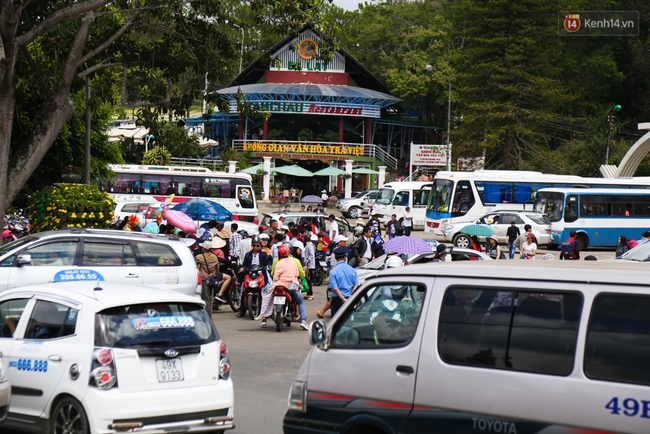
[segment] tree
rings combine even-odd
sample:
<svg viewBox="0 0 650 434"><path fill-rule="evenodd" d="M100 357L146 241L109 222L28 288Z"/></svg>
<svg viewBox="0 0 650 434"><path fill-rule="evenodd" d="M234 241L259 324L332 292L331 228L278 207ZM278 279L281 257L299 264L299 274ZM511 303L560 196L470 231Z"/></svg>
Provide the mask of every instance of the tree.
<svg viewBox="0 0 650 434"><path fill-rule="evenodd" d="M100 0L36 2L3 0L0 15L0 214L4 211L29 179L68 120L84 109L76 104L71 95L83 87L83 79L105 68L140 65L144 69L159 70L171 77L180 69L186 70L192 66L199 76L207 71L197 56L187 56L192 51L187 48L210 46L210 40L201 32L209 28L208 38L219 31L223 19L230 16L234 2L227 0L184 1L178 0L149 0L135 2ZM317 15L324 0L302 0L285 4L269 0L251 1L253 14L262 22L290 23L294 26ZM27 133L22 135L13 133L20 127L17 121L22 114L16 112L16 102L23 68L32 72L35 79L31 92L40 97L40 104ZM176 38L173 43L163 44L172 55L156 59L155 45L149 53L142 48L148 45L135 46L135 39L122 38L138 30L155 28L160 32L150 36L158 41L172 34ZM171 110L183 105L168 97L163 103ZM217 51L210 61L217 64L225 58ZM180 59L187 58L191 60L179 66ZM109 91L105 98L113 98Z"/></svg>

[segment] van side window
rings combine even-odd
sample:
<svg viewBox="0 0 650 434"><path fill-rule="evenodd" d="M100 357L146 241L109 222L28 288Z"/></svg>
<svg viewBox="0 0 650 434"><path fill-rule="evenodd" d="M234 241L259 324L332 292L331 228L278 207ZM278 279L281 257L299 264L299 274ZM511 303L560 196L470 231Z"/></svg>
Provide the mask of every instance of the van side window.
<svg viewBox="0 0 650 434"><path fill-rule="evenodd" d="M569 375L573 368L578 327L583 302L581 294L568 292L533 292L508 289L502 290L462 287L452 287L446 291L442 303L438 333L438 349L441 357L446 363L477 366L553 375Z"/></svg>
<svg viewBox="0 0 650 434"><path fill-rule="evenodd" d="M650 297L638 295L602 294L596 297L593 303L587 334L584 359L584 372L590 379L650 385L650 368L648 364L650 357L650 347L648 343L650 339Z"/></svg>
<svg viewBox="0 0 650 434"><path fill-rule="evenodd" d="M82 266L120 266L125 265L132 266L136 265L135 257L130 244L120 244L93 242L86 240L83 245Z"/></svg>
<svg viewBox="0 0 650 434"><path fill-rule="evenodd" d="M182 265L181 259L176 254L169 246L162 244L143 242L137 242L134 244L137 258L140 266L178 266Z"/></svg>
<svg viewBox="0 0 650 434"><path fill-rule="evenodd" d="M422 304L425 294L425 289L423 285L395 283L369 287L353 307L345 312L346 317L334 331L331 346L337 348L383 348L404 346L412 340L418 325Z"/></svg>

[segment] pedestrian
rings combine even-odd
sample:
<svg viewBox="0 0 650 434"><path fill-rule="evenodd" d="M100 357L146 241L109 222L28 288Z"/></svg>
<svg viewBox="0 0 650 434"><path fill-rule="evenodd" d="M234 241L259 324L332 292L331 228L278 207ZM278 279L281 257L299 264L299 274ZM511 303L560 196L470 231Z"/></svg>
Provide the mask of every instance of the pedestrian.
<svg viewBox="0 0 650 434"><path fill-rule="evenodd" d="M649 241L650 239L650 231L646 231L642 233L641 239L637 241L637 244L643 244Z"/></svg>
<svg viewBox="0 0 650 434"><path fill-rule="evenodd" d="M219 264L217 256L212 251L212 243L210 240L206 240L199 245L201 253L195 257L196 264L201 278L202 291L201 292L201 298L206 302L206 308L211 314L212 310L212 292L213 288L210 288L209 284L211 277L217 277Z"/></svg>
<svg viewBox="0 0 650 434"><path fill-rule="evenodd" d="M576 231L571 229L570 233L570 237L566 241L562 243L559 258L561 260L580 260L579 251L579 247L578 243L576 239Z"/></svg>
<svg viewBox="0 0 650 434"><path fill-rule="evenodd" d="M232 258L238 260L239 256L239 245L243 238L241 234L238 233L238 224L233 222L230 226L230 230L232 233L229 243L229 252Z"/></svg>
<svg viewBox="0 0 650 434"><path fill-rule="evenodd" d="M318 213L324 213L323 206L320 202L319 204L317 204L315 212Z"/></svg>
<svg viewBox="0 0 650 434"><path fill-rule="evenodd" d="M514 259L516 249L515 244L516 239L520 236L520 230L516 225L514 220L512 220L510 226L507 230L506 235L506 243L509 249L509 259Z"/></svg>
<svg viewBox="0 0 650 434"><path fill-rule="evenodd" d="M523 246L521 250L522 250L521 259L530 259L534 260L536 255L537 248L537 244L534 242L535 238L534 234L530 231L526 236L526 242Z"/></svg>
<svg viewBox="0 0 650 434"><path fill-rule="evenodd" d="M322 204L323 209L327 209L327 205L329 197L326 190L322 190L321 192L321 196Z"/></svg>
<svg viewBox="0 0 650 434"><path fill-rule="evenodd" d="M396 227L399 222L398 221L396 217L396 214L392 214L390 219L386 225L386 236L390 239L394 238L396 235Z"/></svg>
<svg viewBox="0 0 650 434"><path fill-rule="evenodd" d="M321 309L316 312L316 316L320 319L323 318L325 313L331 308L332 298L332 294L329 286L326 292L327 302ZM345 247L347 252L347 244L348 238L340 234L334 241L335 245L333 250L336 250L338 248ZM329 259L330 267L330 274L338 262L336 257L333 251ZM343 259L347 262L347 257Z"/></svg>
<svg viewBox="0 0 650 434"><path fill-rule="evenodd" d="M616 252L615 254L617 258L619 257L629 250L628 242L626 237L624 235L620 235L618 239L618 245L616 248Z"/></svg>
<svg viewBox="0 0 650 434"><path fill-rule="evenodd" d="M362 235L358 238L353 247L356 258L356 266L359 267L368 264L373 258L372 249L371 228L366 226L363 229Z"/></svg>
<svg viewBox="0 0 650 434"><path fill-rule="evenodd" d="M498 235L493 235L488 238L488 242L486 246L486 250L485 253L489 255L493 259L505 259L505 252L502 252L500 247L498 244Z"/></svg>
<svg viewBox="0 0 650 434"><path fill-rule="evenodd" d="M476 251L482 252L482 249L479 241L478 236L474 235L471 236L472 242L470 248ZM474 256L470 256L470 260L474 260L477 261L479 257Z"/></svg>
<svg viewBox="0 0 650 434"><path fill-rule="evenodd" d="M329 236L330 240L334 240L339 234L339 227L334 214L330 214L328 218L330 222Z"/></svg>
<svg viewBox="0 0 650 434"><path fill-rule="evenodd" d="M532 233L532 227L529 223L524 226L524 233L519 236L515 241L515 247L519 249L521 255L522 251L523 253L523 247L525 243L526 245L526 238L528 233Z"/></svg>
<svg viewBox="0 0 650 434"><path fill-rule="evenodd" d="M408 205L405 209L405 212L403 218L404 218L403 223L404 233L406 236L410 236L412 230L413 222L413 218L410 213L410 208Z"/></svg>
<svg viewBox="0 0 650 434"><path fill-rule="evenodd" d="M306 300L314 300L312 280L316 266L316 260L315 256L316 248L316 244L318 241L318 237L314 234L307 234L303 236L303 244L305 245L305 249L303 253L304 262L304 268L306 268L306 272L307 280L309 287L306 296Z"/></svg>
<svg viewBox="0 0 650 434"><path fill-rule="evenodd" d="M346 259L348 251L347 247L340 247L333 250L337 261L335 266L330 272L330 281L329 286L332 292L332 317L336 314L340 308L349 298L358 286L358 280L356 271L346 263Z"/></svg>

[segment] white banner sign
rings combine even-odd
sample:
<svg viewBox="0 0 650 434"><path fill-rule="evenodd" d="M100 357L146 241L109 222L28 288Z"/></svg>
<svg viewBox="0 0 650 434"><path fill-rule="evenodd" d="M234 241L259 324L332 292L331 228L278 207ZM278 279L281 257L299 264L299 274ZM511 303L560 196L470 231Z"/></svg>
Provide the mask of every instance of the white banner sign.
<svg viewBox="0 0 650 434"><path fill-rule="evenodd" d="M421 145L411 144L411 162L412 166L446 166L447 162L447 145Z"/></svg>

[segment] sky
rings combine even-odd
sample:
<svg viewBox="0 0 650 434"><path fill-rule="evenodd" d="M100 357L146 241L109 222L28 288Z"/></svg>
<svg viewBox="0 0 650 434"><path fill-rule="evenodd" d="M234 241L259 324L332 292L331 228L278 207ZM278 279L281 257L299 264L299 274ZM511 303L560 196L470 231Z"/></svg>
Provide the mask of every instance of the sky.
<svg viewBox="0 0 650 434"><path fill-rule="evenodd" d="M337 6L349 11L352 11L358 9L358 4L363 2L365 0L333 0L333 3Z"/></svg>

